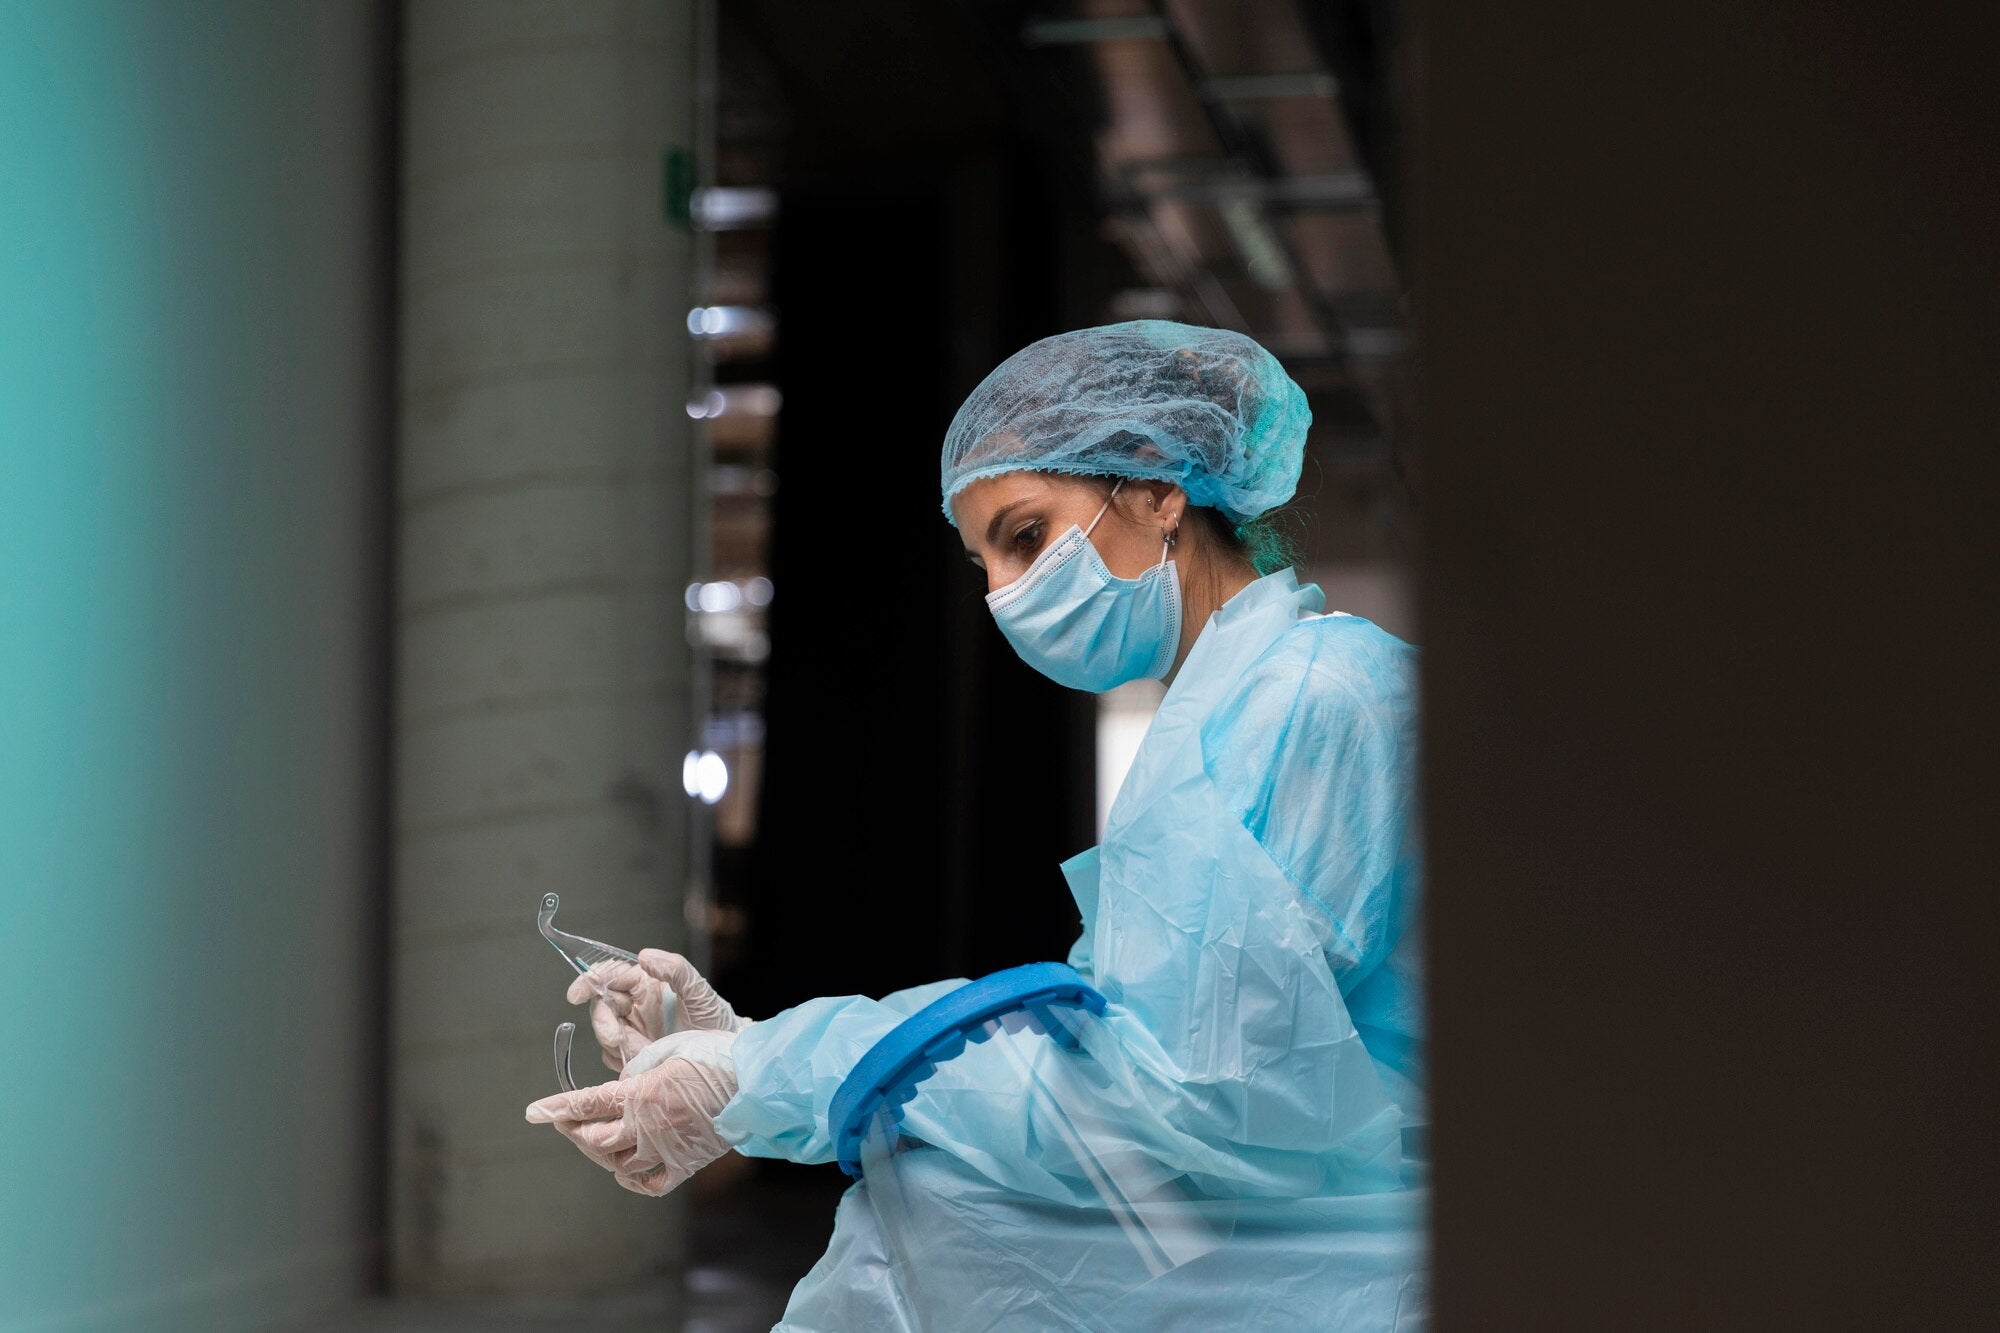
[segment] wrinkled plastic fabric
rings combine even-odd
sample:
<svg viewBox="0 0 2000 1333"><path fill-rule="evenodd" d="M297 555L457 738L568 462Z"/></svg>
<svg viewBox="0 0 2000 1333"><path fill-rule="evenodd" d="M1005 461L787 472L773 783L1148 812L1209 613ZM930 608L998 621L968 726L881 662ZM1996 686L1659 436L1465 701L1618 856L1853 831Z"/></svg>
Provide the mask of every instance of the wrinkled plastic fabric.
<svg viewBox="0 0 2000 1333"><path fill-rule="evenodd" d="M1423 1326L1423 1074L1413 650L1358 617L1316 617L1321 595L1284 571L1253 583L1210 620L1162 704L1110 814L1103 844L1063 866L1085 927L1069 959L1111 1001L1086 1049L1093 1063L1090 1115L1116 1128L1133 1169L1189 1192L1226 1223L1226 1243L1157 1275L1104 1210L1089 1175L1033 1131L1016 1067L988 1044L940 1066L905 1109L903 1132L922 1143L898 1169L922 1224L888 1237L866 1180L844 1198L827 1255L795 1291L784 1329L1142 1327L1406 1329ZM749 1029L735 1048L742 1089L717 1122L724 1137L748 1154L829 1161L827 1113L834 1091L857 1059L902 1019L960 982L947 982L886 997L819 999Z"/></svg>
<svg viewBox="0 0 2000 1333"><path fill-rule="evenodd" d="M1230 1239L1220 1247L1155 1277L1104 1211L1058 1205L1005 1190L943 1150L911 1153L903 1184L917 1211L892 1238L866 1184L853 1187L840 1202L828 1251L799 1286L777 1331L791 1333L855 1330L907 1333L962 1329L1001 1331L1215 1329L1416 1330L1424 1327L1427 1298L1417 1243L1423 1224L1422 1190L1208 1206L1225 1210Z"/></svg>
<svg viewBox="0 0 2000 1333"><path fill-rule="evenodd" d="M1270 353L1243 334L1158 320L1141 320L1059 334L1031 344L1000 364L967 398L948 428L940 462L944 513L952 522L951 499L975 480L1017 470L1158 479L1182 485L1193 505L1215 508L1239 524L1289 500L1296 490L1310 415L1304 394Z"/></svg>
<svg viewBox="0 0 2000 1333"><path fill-rule="evenodd" d="M1082 1008L1051 1008L1032 1015L1014 1014L979 1026L965 1050L946 1064L972 1063L946 1075L948 1087L1006 1099L1020 1154L1044 1172L1045 1194L1002 1193L1022 1215L1019 1224L1064 1237L1073 1251L1089 1258L1072 1266L1066 1300L1106 1306L1133 1288L1206 1256L1230 1241L1235 1205L1202 1194L1185 1174L1163 1163L1130 1135L1117 1072L1102 1059L1116 1054L1119 1045L1097 1017ZM863 1192L887 1252L895 1257L898 1287L914 1309L963 1309L962 1268L936 1249L943 1227L992 1226L950 1206L964 1199L968 1165L905 1134L897 1116L886 1111L875 1116L861 1139ZM1018 1274L997 1289L1019 1290ZM983 1191L977 1212L989 1212Z"/></svg>

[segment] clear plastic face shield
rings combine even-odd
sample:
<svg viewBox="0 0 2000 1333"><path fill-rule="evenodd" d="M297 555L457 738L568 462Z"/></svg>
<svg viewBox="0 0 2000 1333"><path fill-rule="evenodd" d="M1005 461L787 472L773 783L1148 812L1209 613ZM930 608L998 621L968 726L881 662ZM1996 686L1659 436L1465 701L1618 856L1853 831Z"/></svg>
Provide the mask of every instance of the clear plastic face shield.
<svg viewBox="0 0 2000 1333"><path fill-rule="evenodd" d="M960 1012L954 1021L912 1034L901 1071L880 1076L887 1086L871 1107L846 1107L848 1132L837 1145L844 1168L859 1176L884 1254L907 1302L928 1327L951 1327L975 1313L962 1309L968 1289L988 1293L994 1302L1031 1301L1056 1326L1105 1313L1124 1296L1211 1256L1228 1242L1236 1215L1232 1200L1204 1197L1186 1172L1163 1165L1158 1154L1135 1138L1131 1083L1100 1013L1104 1002L1067 968L1045 964L988 977L939 1003L1017 974L1067 974L1074 984L1021 1002L999 1001L1001 1012ZM977 1142L1004 1147L987 1157L930 1146L921 1135L931 1118L959 1127L978 1123ZM1045 1266L1050 1252L1066 1255L1065 1272L1054 1288ZM932 1011L926 1009L870 1056Z"/></svg>

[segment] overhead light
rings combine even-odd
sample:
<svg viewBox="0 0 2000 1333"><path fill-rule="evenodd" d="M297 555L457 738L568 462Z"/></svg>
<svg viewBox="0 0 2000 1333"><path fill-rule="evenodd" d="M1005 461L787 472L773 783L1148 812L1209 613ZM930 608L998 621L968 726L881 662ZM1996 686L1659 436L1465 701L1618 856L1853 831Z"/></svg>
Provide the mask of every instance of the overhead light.
<svg viewBox="0 0 2000 1333"><path fill-rule="evenodd" d="M684 757L683 780L686 795L713 806L722 799L728 788L729 774L726 762L713 750L690 751Z"/></svg>
<svg viewBox="0 0 2000 1333"><path fill-rule="evenodd" d="M727 581L702 583L697 594L698 610L710 614L723 614L737 610L744 604L743 592L735 583Z"/></svg>
<svg viewBox="0 0 2000 1333"><path fill-rule="evenodd" d="M1159 16L1131 16L1093 19L1038 19L1027 21L1022 31L1022 42L1031 47L1077 45L1123 40L1161 40L1171 35L1171 28L1166 19Z"/></svg>
<svg viewBox="0 0 2000 1333"><path fill-rule="evenodd" d="M768 498L776 493L778 480L776 472L768 468L758 468L729 464L714 464L709 469L709 486L712 493L720 496Z"/></svg>
<svg viewBox="0 0 2000 1333"><path fill-rule="evenodd" d="M689 334L700 339L713 339L768 335L775 327L775 319L771 312L754 306L705 306L692 308L686 317Z"/></svg>
<svg viewBox="0 0 2000 1333"><path fill-rule="evenodd" d="M706 749L717 751L749 749L762 744L765 736L765 725L761 715L748 709L720 713L710 716L703 728L703 743Z"/></svg>
<svg viewBox="0 0 2000 1333"><path fill-rule="evenodd" d="M741 582L726 580L689 583L683 598L688 609L706 615L728 615L746 608L760 609L769 605L774 598L774 586L769 578L760 575Z"/></svg>
<svg viewBox="0 0 2000 1333"><path fill-rule="evenodd" d="M1218 210L1225 226L1238 250L1253 281L1267 291L1282 291L1294 285L1294 273L1281 244L1264 215L1262 207L1252 198L1237 197L1220 201Z"/></svg>
<svg viewBox="0 0 2000 1333"><path fill-rule="evenodd" d="M729 416L766 417L776 416L782 405L782 395L776 387L766 384L744 384L716 387L689 399L685 409L689 417L698 420L711 420Z"/></svg>
<svg viewBox="0 0 2000 1333"><path fill-rule="evenodd" d="M763 187L706 187L693 191L690 203L690 215L696 229L706 231L723 231L743 229L767 224L776 218L779 199L775 190Z"/></svg>

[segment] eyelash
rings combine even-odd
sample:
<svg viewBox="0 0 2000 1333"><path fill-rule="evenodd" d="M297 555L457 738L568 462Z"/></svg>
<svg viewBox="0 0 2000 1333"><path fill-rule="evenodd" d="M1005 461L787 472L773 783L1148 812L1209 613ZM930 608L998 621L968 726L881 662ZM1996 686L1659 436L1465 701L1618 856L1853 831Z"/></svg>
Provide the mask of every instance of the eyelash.
<svg viewBox="0 0 2000 1333"><path fill-rule="evenodd" d="M1040 543L1042 527L1041 521L1037 520L1023 527L1016 535L1014 543L1017 549L1025 553L1034 550Z"/></svg>

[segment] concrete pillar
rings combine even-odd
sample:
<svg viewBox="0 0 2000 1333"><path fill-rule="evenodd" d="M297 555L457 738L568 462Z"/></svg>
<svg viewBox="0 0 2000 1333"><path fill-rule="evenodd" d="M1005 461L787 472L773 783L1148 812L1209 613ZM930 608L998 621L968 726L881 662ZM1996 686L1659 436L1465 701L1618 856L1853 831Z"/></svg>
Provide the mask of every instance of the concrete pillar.
<svg viewBox="0 0 2000 1333"><path fill-rule="evenodd" d="M689 816L678 773L690 740L690 672L682 596L691 565L691 425L685 413L691 235L673 216L667 162L693 145L694 12L690 0L409 0L405 7L398 501L394 1065L391 1184L392 1275L399 1291L448 1294L604 1286L675 1265L682 1205L629 1195L550 1130L524 1124L522 1107L555 1089L549 1046L569 974L533 928L538 895L557 889L569 930L633 946L682 947ZM577 1060L599 1073L584 1025Z"/></svg>

